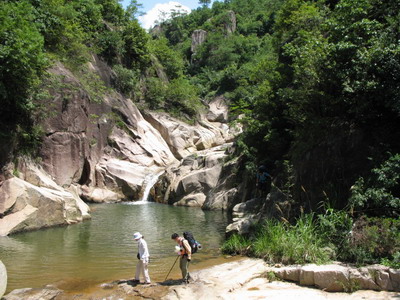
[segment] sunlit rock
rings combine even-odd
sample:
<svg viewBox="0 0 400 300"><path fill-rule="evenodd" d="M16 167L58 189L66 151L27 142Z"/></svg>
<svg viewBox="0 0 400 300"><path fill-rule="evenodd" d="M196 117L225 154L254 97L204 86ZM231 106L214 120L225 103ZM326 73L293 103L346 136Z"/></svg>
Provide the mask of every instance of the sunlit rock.
<svg viewBox="0 0 400 300"><path fill-rule="evenodd" d="M77 195L66 190L58 190L35 186L18 178L12 178L5 181L0 188L0 212L3 216L0 220L0 236L4 236L15 232L38 229L40 228L75 223L89 217L89 208Z"/></svg>
<svg viewBox="0 0 400 300"><path fill-rule="evenodd" d="M57 299L56 297L62 294L64 292L54 287L48 286L49 287L41 288L28 288L18 289L14 290L2 298L4 300L19 300L23 299L36 300L50 300Z"/></svg>

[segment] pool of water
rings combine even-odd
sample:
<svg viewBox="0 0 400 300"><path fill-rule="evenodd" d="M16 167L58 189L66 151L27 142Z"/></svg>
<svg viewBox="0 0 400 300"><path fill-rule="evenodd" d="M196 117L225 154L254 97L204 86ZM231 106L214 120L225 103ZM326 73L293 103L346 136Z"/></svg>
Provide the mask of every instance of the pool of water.
<svg viewBox="0 0 400 300"><path fill-rule="evenodd" d="M174 252L175 243L170 237L172 233L176 232L181 235L183 231L192 231L196 239L203 245L203 249L194 255L192 268L199 264L204 264L220 256L219 248L224 238L225 228L228 220L226 214L219 211L204 211L198 208L176 207L154 203L135 205L131 203L122 204L101 204L91 205L92 220L78 224L65 227L60 227L13 235L9 237L0 237L0 258L7 268L8 278L7 292L17 288L34 287L41 287L47 284L53 284L67 291L78 291L98 283L107 282L124 278L133 278L136 264L137 242L133 240L133 232L140 231L147 241L151 257L149 270L152 281L163 280L174 263L176 256ZM171 275L179 276L179 268L176 264Z"/></svg>

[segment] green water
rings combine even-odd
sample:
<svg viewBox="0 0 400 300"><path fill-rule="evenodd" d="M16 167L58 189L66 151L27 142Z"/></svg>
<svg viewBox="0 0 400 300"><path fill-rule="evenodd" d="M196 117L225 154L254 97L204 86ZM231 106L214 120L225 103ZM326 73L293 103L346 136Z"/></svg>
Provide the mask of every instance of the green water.
<svg viewBox="0 0 400 300"><path fill-rule="evenodd" d="M74 225L18 234L8 237L0 237L0 258L6 266L8 275L8 281L7 292L17 288L34 287L41 287L47 284L53 284L67 291L79 290L95 284L134 277L136 263L137 243L133 239L133 232L140 231L147 241L151 257L149 270L152 280L163 280L177 257L174 251L175 243L169 238L174 231L180 234L184 231L192 231L196 239L202 243L203 249L194 255L193 264L199 264L220 255L218 249L223 241L227 218L223 212L205 211L196 208L176 207L154 203L149 203L142 205L116 204L99 204L91 206L92 220ZM179 274L178 269L174 268L175 274Z"/></svg>

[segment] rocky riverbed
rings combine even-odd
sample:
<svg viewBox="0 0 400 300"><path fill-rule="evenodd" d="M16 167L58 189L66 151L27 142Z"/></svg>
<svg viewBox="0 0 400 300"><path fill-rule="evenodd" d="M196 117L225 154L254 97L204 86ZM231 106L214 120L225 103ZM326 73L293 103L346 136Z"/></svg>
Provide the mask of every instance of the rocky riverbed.
<svg viewBox="0 0 400 300"><path fill-rule="evenodd" d="M272 268L259 259L244 258L226 263L195 271L191 274L193 278L192 282L188 284L182 284L176 278L147 285L136 285L130 280L120 280L95 287L90 293L74 294L67 294L57 288L49 286L43 289L32 289L16 290L4 297L5 300L24 299L54 299L58 300L71 299L161 299L169 300L190 299L265 299L273 300L290 299L302 300L308 299L339 299L394 300L400 298L400 293L384 291L361 290L350 293L337 292L332 293L317 289L298 285L293 283L273 279L271 272Z"/></svg>

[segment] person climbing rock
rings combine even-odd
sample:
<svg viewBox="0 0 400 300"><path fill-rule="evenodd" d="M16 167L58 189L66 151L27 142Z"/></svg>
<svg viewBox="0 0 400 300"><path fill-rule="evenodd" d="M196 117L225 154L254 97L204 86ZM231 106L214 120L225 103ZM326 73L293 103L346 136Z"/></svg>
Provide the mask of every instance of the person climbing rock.
<svg viewBox="0 0 400 300"><path fill-rule="evenodd" d="M188 270L189 266L189 262L191 261L191 248L188 241L182 237L181 237L176 233L171 234L171 239L175 240L178 245L179 245L181 250L180 250L178 254L180 255L180 267L182 275L182 279L184 283L189 283L190 275Z"/></svg>
<svg viewBox="0 0 400 300"><path fill-rule="evenodd" d="M270 192L272 179L271 175L267 172L267 168L263 165L261 165L258 169L258 171L256 177L256 179L257 197L266 197L266 195Z"/></svg>
<svg viewBox="0 0 400 300"><path fill-rule="evenodd" d="M134 238L138 243L138 252L137 257L139 261L138 262L136 266L135 283L140 283L140 275L142 274L144 278L145 282L143 283L148 284L152 283L151 282L149 275L148 269L149 259L150 255L148 250L147 243L144 239L144 238L139 232L135 232L137 233L134 233Z"/></svg>

